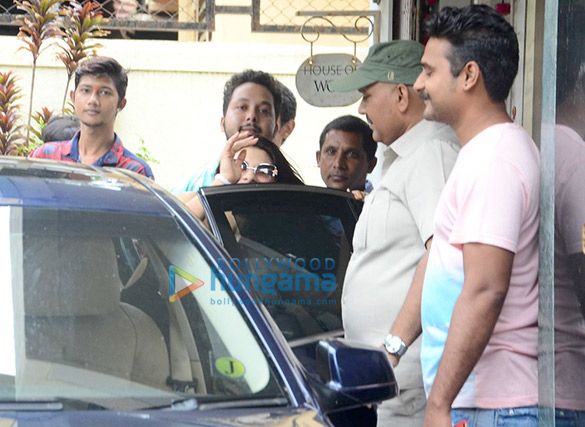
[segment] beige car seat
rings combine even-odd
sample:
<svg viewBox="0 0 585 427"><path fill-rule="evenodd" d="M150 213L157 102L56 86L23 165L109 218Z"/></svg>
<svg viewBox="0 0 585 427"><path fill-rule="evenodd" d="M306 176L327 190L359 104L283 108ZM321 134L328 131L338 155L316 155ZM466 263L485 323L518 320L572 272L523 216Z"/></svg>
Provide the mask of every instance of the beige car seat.
<svg viewBox="0 0 585 427"><path fill-rule="evenodd" d="M66 365L111 375L162 389L168 390L169 360L163 336L153 320L136 307L120 302L120 291L122 286L118 273L116 255L111 238L59 237L24 238L24 291L26 354L27 358Z"/></svg>

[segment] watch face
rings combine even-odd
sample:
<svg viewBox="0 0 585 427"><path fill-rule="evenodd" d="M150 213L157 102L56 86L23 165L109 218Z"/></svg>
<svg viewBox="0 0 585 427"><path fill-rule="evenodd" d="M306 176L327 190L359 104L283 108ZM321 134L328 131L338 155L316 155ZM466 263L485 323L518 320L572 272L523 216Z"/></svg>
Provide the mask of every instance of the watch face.
<svg viewBox="0 0 585 427"><path fill-rule="evenodd" d="M387 348L390 353L396 353L399 349L401 344L399 338L395 336L391 336L386 342L386 346Z"/></svg>
<svg viewBox="0 0 585 427"><path fill-rule="evenodd" d="M391 335L388 335L385 340L384 343L386 350L391 354L395 354L402 355L406 351L406 347L400 337Z"/></svg>

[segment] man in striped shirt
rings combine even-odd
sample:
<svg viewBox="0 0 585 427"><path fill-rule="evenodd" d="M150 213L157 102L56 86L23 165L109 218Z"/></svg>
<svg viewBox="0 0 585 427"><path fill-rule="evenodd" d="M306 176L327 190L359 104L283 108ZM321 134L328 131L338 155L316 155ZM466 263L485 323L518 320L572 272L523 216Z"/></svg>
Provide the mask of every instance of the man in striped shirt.
<svg viewBox="0 0 585 427"><path fill-rule="evenodd" d="M81 123L80 129L70 141L55 142L47 143L36 149L29 157L74 162L98 166L109 166L127 169L144 175L150 178L155 178L149 165L124 147L119 137L114 133L114 125L117 114L125 107L126 103L125 95L128 81L126 72L117 61L111 58L103 57L93 57L80 64L75 74L75 90L71 92L71 98L73 102L76 114Z"/></svg>

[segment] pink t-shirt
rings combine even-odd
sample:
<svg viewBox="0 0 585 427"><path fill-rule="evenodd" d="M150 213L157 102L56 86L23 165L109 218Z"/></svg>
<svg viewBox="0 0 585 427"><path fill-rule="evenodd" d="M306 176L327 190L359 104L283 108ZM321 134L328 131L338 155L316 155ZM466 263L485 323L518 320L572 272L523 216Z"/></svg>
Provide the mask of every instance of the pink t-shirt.
<svg viewBox="0 0 585 427"><path fill-rule="evenodd" d="M505 123L492 126L477 135L463 147L444 189L435 214L435 233L424 281L421 312L423 331L421 361L426 392L430 392L444 349L454 307L462 289L464 277L462 246L467 243L481 243L496 246L515 253L509 290L493 333L484 352L454 402L453 408L501 408L534 405L538 402L537 377L538 257L539 197L539 152L530 137L520 125L513 123Z"/></svg>
<svg viewBox="0 0 585 427"><path fill-rule="evenodd" d="M570 256L582 256L582 228L585 223L585 192L583 188L585 181L585 142L575 131L565 126L558 125L555 130L555 240L554 244L555 288L554 302L555 358L555 403L557 408L585 411L585 324L576 294L571 272ZM580 282L576 286L583 286Z"/></svg>

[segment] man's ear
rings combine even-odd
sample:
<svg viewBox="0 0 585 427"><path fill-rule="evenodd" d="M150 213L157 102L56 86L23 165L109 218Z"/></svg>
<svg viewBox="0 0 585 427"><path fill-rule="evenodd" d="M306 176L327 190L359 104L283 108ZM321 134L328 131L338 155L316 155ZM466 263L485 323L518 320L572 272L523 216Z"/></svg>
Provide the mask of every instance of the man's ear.
<svg viewBox="0 0 585 427"><path fill-rule="evenodd" d="M295 123L296 124L294 119L291 119L283 125L279 131L283 142L288 138L293 131L295 127Z"/></svg>
<svg viewBox="0 0 585 427"><path fill-rule="evenodd" d="M70 92L70 97L73 103L74 101L75 103L75 92L76 91L72 90Z"/></svg>
<svg viewBox="0 0 585 427"><path fill-rule="evenodd" d="M368 160L368 173L371 173L375 167L377 163L377 159L378 158L374 157L370 160Z"/></svg>
<svg viewBox="0 0 585 427"><path fill-rule="evenodd" d="M127 99L125 97L119 104L117 108L118 113L119 112L123 110L127 103Z"/></svg>
<svg viewBox="0 0 585 427"><path fill-rule="evenodd" d="M220 120L220 128L221 132L225 132L225 123L223 115Z"/></svg>
<svg viewBox="0 0 585 427"><path fill-rule="evenodd" d="M479 65L474 61L468 61L463 68L460 74L460 77L463 81L463 90L468 91L477 86L478 83L481 77L481 71Z"/></svg>
<svg viewBox="0 0 585 427"><path fill-rule="evenodd" d="M406 112L408 108L410 99L410 93L407 86L403 84L398 84L396 91L397 100L398 106L399 111L402 113Z"/></svg>
<svg viewBox="0 0 585 427"><path fill-rule="evenodd" d="M319 149L317 152L316 150L316 156L317 164L318 166L320 165L321 153Z"/></svg>

